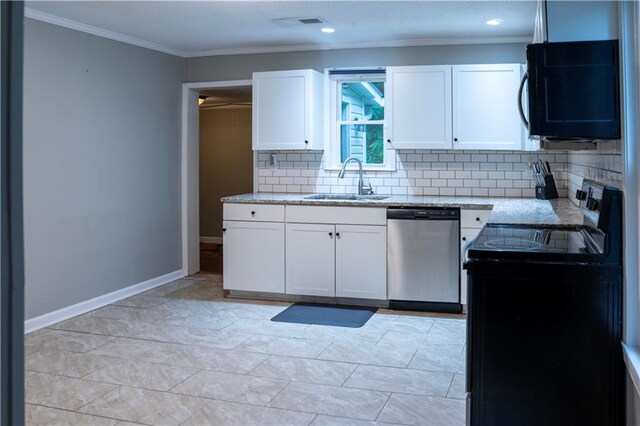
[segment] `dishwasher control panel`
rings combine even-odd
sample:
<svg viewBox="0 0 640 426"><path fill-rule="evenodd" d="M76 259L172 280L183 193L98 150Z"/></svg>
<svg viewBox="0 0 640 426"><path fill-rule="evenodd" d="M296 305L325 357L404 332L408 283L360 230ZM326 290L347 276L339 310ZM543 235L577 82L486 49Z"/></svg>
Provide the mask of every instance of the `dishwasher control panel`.
<svg viewBox="0 0 640 426"><path fill-rule="evenodd" d="M403 219L408 220L413 219L418 220L422 219L427 220L458 220L460 216L460 210L457 208L429 208L425 209L415 208L389 208L387 211L387 219Z"/></svg>

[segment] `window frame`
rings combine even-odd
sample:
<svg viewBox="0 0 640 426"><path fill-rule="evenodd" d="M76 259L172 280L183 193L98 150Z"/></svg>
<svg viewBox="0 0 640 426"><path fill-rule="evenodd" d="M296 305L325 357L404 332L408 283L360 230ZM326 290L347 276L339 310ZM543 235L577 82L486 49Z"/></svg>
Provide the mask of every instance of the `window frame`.
<svg viewBox="0 0 640 426"><path fill-rule="evenodd" d="M383 120L377 120L353 122L341 119L342 106L341 91L341 83L346 82L373 81L382 81L386 84L386 72L384 67L372 67L368 68L355 68L325 69L325 129L329 129L325 134L325 155L324 170L338 170L342 169L341 154L341 124L383 125L383 134L384 158L382 164L363 164L363 170L370 171L397 171L397 161L396 150L388 143L387 106L385 102L385 112ZM347 166L347 170L354 170L359 167L353 162ZM338 75L330 75L331 71L339 70L345 73ZM375 74L365 74L372 70L379 71ZM366 157L366 142L364 156ZM344 71L353 71L348 73Z"/></svg>

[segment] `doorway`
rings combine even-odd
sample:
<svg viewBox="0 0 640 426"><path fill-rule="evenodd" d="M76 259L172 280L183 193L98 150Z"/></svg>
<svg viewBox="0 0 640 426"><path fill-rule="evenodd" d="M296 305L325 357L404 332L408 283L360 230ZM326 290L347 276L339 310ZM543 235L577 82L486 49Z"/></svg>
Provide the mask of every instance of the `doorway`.
<svg viewBox="0 0 640 426"><path fill-rule="evenodd" d="M252 142L252 107L252 86L239 86L199 90L199 207L200 239L200 272L222 274L222 256L223 252L222 239L222 204L220 199L225 196L252 192L254 176Z"/></svg>
<svg viewBox="0 0 640 426"><path fill-rule="evenodd" d="M217 235L211 235L201 234L200 207L201 198L200 185L200 106L205 105L205 110L243 109L251 109L246 99L251 99L252 80L234 80L230 81L220 81L187 83L183 84L182 108L181 191L182 263L184 276L192 275L200 271L200 246L201 236L208 237L217 237ZM257 155L251 151L250 156L252 163L251 173L252 186L246 190L242 187L239 191L234 187L230 193L247 192L253 192L257 186L256 168L257 164ZM233 158L221 165L220 169L233 168L237 161ZM200 96L207 97L199 106ZM233 178L226 181L232 182Z"/></svg>

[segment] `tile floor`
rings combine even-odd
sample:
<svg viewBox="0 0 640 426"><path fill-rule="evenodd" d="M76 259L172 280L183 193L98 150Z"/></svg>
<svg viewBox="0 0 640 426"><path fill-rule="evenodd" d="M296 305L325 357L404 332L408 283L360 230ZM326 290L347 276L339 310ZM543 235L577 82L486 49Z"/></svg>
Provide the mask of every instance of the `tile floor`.
<svg viewBox="0 0 640 426"><path fill-rule="evenodd" d="M220 275L203 274L176 281L26 336L26 418L29 425L358 425L390 424L460 426L465 422L464 379L465 323L462 317L406 314L381 309L360 329L270 322L270 318L285 308L288 303L224 299Z"/></svg>

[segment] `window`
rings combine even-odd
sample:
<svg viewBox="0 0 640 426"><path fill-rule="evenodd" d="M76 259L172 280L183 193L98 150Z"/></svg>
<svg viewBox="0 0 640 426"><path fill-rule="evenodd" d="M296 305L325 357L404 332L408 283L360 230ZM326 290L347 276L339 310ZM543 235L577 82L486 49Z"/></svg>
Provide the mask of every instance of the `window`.
<svg viewBox="0 0 640 426"><path fill-rule="evenodd" d="M327 144L328 160L326 164L326 169L338 169L349 157L354 157L362 161L364 167L369 170L395 170L395 152L385 142L385 74L383 69L373 70L331 70L327 71L329 92L327 97L329 122L327 127L331 130L327 136Z"/></svg>

